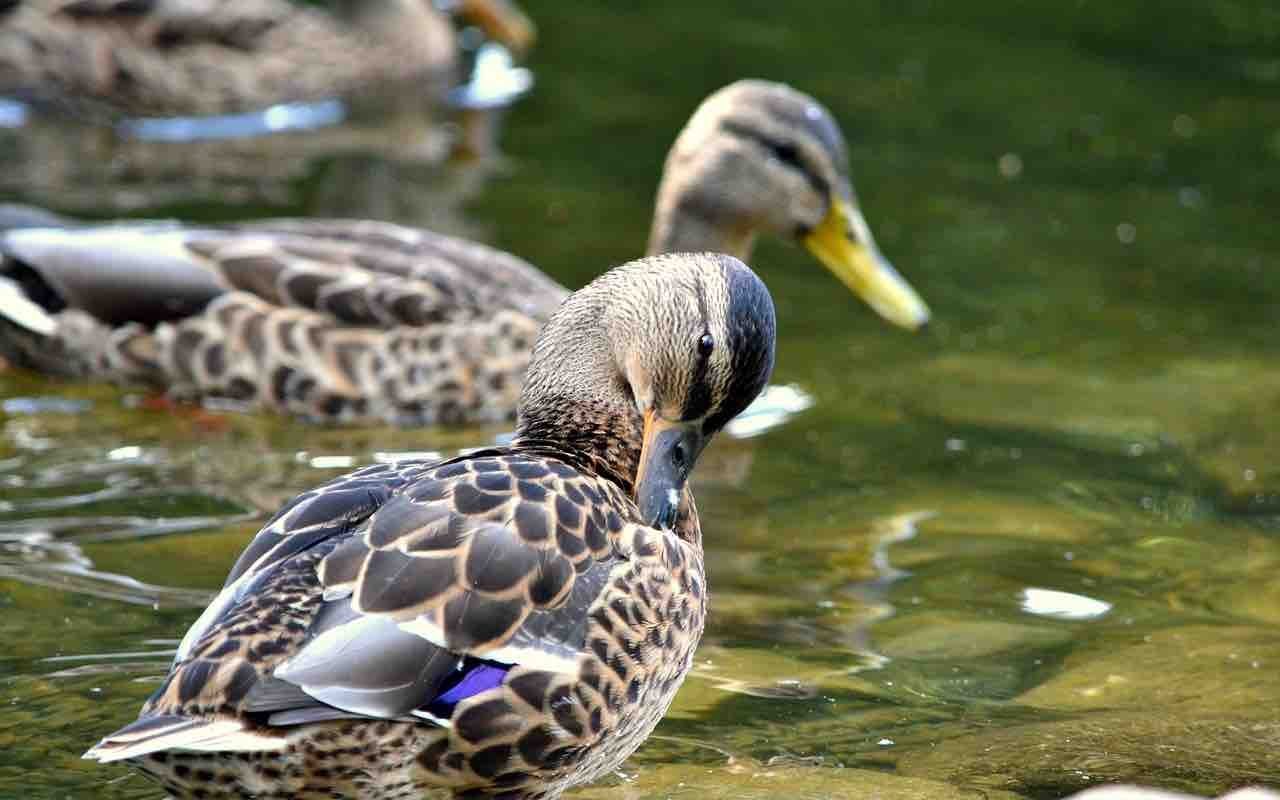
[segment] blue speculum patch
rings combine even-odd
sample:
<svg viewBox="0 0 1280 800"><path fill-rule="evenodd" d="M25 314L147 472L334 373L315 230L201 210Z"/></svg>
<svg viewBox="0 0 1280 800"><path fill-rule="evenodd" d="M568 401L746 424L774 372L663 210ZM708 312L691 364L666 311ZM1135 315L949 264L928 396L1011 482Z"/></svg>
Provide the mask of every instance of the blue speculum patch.
<svg viewBox="0 0 1280 800"><path fill-rule="evenodd" d="M496 687L500 685L510 667L487 662L475 661L464 665L449 676L442 685L443 692L426 708L433 715L445 720L451 716L456 705L467 698Z"/></svg>

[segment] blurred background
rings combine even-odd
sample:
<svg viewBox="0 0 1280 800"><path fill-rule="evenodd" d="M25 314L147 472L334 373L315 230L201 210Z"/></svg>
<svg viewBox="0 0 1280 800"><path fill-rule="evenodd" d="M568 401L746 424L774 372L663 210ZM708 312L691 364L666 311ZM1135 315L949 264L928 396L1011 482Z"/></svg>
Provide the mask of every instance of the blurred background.
<svg viewBox="0 0 1280 800"><path fill-rule="evenodd" d="M524 256L570 288L643 251L664 153L702 97L741 76L785 81L823 101L845 131L862 208L884 252L930 304L935 321L915 335L887 327L790 242L763 239L752 260L778 304L778 382L813 403L761 435L717 441L698 472L714 607L695 671L657 732L610 785L580 790L574 797L1061 797L1099 782L1133 781L1207 795L1254 783L1280 787L1280 583L1280 443L1276 321L1280 316L1280 9L1261 1L1058 3L816 0L812 2L523 2L540 35L527 60L536 88L494 121L418 106L321 129L224 142L141 142L61 117L31 113L0 130L0 200L33 203L89 218L162 217L217 221L281 215L375 217L474 237ZM145 780L78 760L86 746L132 717L265 511L316 482L377 459L486 444L505 429L329 429L269 416L164 409L127 390L59 383L10 369L0 382L0 797L158 798ZM447 155L475 124L500 150L461 160Z"/></svg>

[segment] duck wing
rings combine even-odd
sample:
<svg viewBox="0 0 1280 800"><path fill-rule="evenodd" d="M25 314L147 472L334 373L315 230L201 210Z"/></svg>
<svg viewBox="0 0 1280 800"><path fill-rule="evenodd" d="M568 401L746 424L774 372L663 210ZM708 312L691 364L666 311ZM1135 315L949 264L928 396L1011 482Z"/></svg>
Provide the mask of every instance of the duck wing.
<svg viewBox="0 0 1280 800"><path fill-rule="evenodd" d="M556 675L576 674L586 649L589 612L607 596L612 579L633 560L680 558L674 536L634 524L634 508L617 487L552 459L488 450L438 464L379 465L352 474L298 498L263 528L236 564L223 590L184 638L168 678L147 703L140 721L106 738L87 755L104 761L131 758L161 749L278 749L290 726L335 718L420 719L451 726L458 703L490 690L507 691L515 679L550 692Z"/></svg>
<svg viewBox="0 0 1280 800"><path fill-rule="evenodd" d="M244 50L254 49L265 34L298 14L298 10L279 0L21 0L21 4L39 8L54 18L87 30L96 27L126 32L138 42L167 49L200 44L214 44Z"/></svg>
<svg viewBox="0 0 1280 800"><path fill-rule="evenodd" d="M567 292L526 262L484 245L389 223L339 220L277 220L225 228L203 228L164 223L21 229L0 233L0 323L0 350L13 362L49 372L147 383L170 388L180 395L224 397L320 419L390 419L412 423L506 419L514 410L519 383L537 329Z"/></svg>
<svg viewBox="0 0 1280 800"><path fill-rule="evenodd" d="M276 306L320 311L337 322L354 325L419 325L451 316L463 310L510 308L545 318L568 292L523 260L485 245L390 223L349 220L275 220L226 228L189 227L174 223L130 223L76 228L54 227L10 230L0 237L0 276L22 270L41 285L49 311L75 307L108 324L149 323L182 318L202 309L212 298L229 291L245 291Z"/></svg>

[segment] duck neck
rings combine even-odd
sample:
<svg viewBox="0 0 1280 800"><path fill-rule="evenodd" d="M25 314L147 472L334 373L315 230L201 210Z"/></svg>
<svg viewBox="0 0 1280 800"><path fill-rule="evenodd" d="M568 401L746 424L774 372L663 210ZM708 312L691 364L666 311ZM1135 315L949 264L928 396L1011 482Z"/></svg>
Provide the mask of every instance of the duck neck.
<svg viewBox="0 0 1280 800"><path fill-rule="evenodd" d="M643 424L611 346L606 315L608 305L605 293L586 290L576 293L552 316L539 340L526 376L513 448L552 455L614 482L632 496L643 442Z"/></svg>
<svg viewBox="0 0 1280 800"><path fill-rule="evenodd" d="M638 415L617 409L578 402L570 404L567 397L556 402L558 412L543 415L519 427L512 447L517 450L551 456L568 462L580 469L612 481L628 495L633 497L643 434L642 425Z"/></svg>
<svg viewBox="0 0 1280 800"><path fill-rule="evenodd" d="M646 255L681 252L717 252L731 255L743 261L747 261L754 245L755 233L751 226L734 219L734 215L723 204L714 202L706 192L699 192L691 185L665 179L659 189Z"/></svg>

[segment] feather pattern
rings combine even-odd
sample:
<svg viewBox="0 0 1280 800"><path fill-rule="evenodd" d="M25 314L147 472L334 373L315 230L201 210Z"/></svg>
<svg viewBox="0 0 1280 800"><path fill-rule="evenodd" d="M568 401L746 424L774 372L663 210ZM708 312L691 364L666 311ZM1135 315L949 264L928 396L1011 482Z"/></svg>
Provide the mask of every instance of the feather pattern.
<svg viewBox="0 0 1280 800"><path fill-rule="evenodd" d="M630 751L657 722L691 660L703 619L701 553L674 533L646 527L620 486L572 466L574 459L525 454L516 449L485 451L445 462L378 465L345 476L300 497L264 526L233 570L221 595L184 641L170 675L145 706L142 721L106 739L88 755L103 760L133 759L178 795L204 749L229 741L231 758L215 768L255 786L270 781L262 751L299 759L299 774L330 769L306 743L343 740L378 748L393 740L422 742L421 755L410 773L417 789L480 786L505 773L513 790L524 782L545 786L588 775L596 747L612 754ZM307 797L304 778L287 789Z"/></svg>
<svg viewBox="0 0 1280 800"><path fill-rule="evenodd" d="M7 285L26 286L27 295L54 297L44 318L18 290L0 294L0 346L13 361L64 375L146 383L185 398L218 397L318 420L339 421L389 420L406 424L509 420L538 327L568 292L522 260L479 244L386 223L282 220L223 229L193 229L164 224L129 224L77 230L32 229L0 235L0 273L12 276Z"/></svg>
<svg viewBox="0 0 1280 800"><path fill-rule="evenodd" d="M281 0L13 0L0 8L0 93L17 94L93 117L221 114L257 110L279 103L328 99L360 89L433 77L446 83L455 67L458 46L448 17L421 0L387 0L374 4L338 4L344 15ZM495 37L521 49L529 43L532 26L522 14L501 2L462 3L462 14L473 17Z"/></svg>

